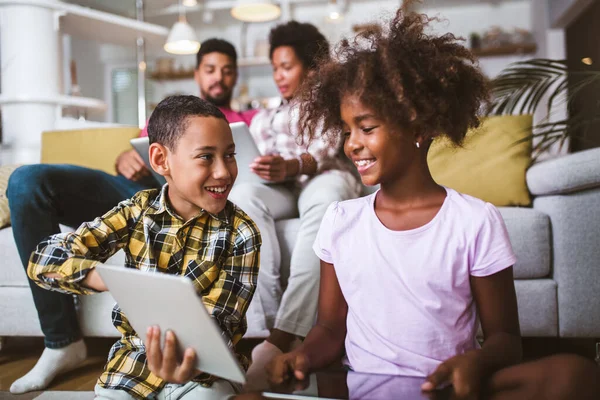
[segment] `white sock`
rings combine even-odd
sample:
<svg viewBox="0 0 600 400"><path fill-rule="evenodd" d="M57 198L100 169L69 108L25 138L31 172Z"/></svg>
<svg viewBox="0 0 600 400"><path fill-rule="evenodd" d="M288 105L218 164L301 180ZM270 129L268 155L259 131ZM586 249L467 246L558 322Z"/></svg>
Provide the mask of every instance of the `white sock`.
<svg viewBox="0 0 600 400"><path fill-rule="evenodd" d="M10 388L10 392L14 394L20 394L32 391L45 389L57 375L74 369L80 365L87 357L87 350L83 340L79 340L63 348L55 349L45 348L41 356L34 367L25 375L13 383Z"/></svg>

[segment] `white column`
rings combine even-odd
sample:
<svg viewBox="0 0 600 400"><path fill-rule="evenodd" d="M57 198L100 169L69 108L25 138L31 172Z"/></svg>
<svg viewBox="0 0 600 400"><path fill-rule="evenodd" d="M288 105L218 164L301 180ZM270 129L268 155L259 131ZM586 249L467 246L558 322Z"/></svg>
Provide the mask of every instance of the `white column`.
<svg viewBox="0 0 600 400"><path fill-rule="evenodd" d="M55 103L38 101L32 102L26 100L40 97L51 99L59 95L59 85L60 75L59 64L60 60L58 26L58 20L52 7L15 2L10 4L4 4L0 9L0 56L2 69L1 77L2 117L2 150L0 163L35 163L40 161L41 131L53 129L60 109ZM45 0L49 5L58 1Z"/></svg>

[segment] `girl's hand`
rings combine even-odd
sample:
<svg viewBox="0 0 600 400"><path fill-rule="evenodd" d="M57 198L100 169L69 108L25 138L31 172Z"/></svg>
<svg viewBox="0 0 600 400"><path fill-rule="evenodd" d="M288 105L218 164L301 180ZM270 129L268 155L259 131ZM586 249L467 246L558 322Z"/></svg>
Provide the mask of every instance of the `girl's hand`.
<svg viewBox="0 0 600 400"><path fill-rule="evenodd" d="M451 358L442 363L433 373L426 378L426 382L421 387L423 391L432 391L445 386L449 384L453 384L453 392L458 399L478 399L483 378L482 372L484 369L483 364L479 355L479 350L475 350Z"/></svg>
<svg viewBox="0 0 600 400"><path fill-rule="evenodd" d="M267 376L270 382L274 384L279 385L291 378L295 378L298 380L304 380L307 376L309 369L309 361L307 355L301 352L295 352L287 353L276 357L266 367Z"/></svg>
<svg viewBox="0 0 600 400"><path fill-rule="evenodd" d="M196 358L194 350L190 348L185 350L183 361L180 364L177 359L177 340L175 334L169 330L166 334L165 347L161 351L160 338L160 329L157 327L150 327L147 331L147 336L145 345L146 349L147 363L148 367L153 374L169 383L183 384L188 382L200 373L194 367Z"/></svg>
<svg viewBox="0 0 600 400"><path fill-rule="evenodd" d="M251 171L262 178L271 182L283 182L287 177L287 168L285 159L278 155L268 155L266 156L257 157L250 166Z"/></svg>

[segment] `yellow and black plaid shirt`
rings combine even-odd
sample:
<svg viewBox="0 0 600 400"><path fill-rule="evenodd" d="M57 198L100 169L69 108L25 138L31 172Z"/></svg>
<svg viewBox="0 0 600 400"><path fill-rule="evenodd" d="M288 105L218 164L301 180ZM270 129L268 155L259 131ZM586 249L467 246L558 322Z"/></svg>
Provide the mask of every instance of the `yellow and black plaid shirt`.
<svg viewBox="0 0 600 400"><path fill-rule="evenodd" d="M245 315L257 283L261 237L255 224L244 212L228 201L224 210L216 216L205 212L186 222L176 215L167 202L167 184L161 191L156 189L141 191L131 199L124 201L103 216L91 222L82 224L76 232L53 235L41 243L32 254L28 268L28 276L43 288L77 294L90 294L95 292L79 284L97 263L102 263L119 250L124 249L126 256L125 267L186 276L192 280L208 311L217 321L229 346L233 348L246 331ZM113 323L123 337L111 349L105 369L97 384L105 388L125 391L138 398L153 398L166 384L147 369L144 344L116 304L112 314ZM214 378L204 373L195 379L205 385L213 384ZM245 369L249 363L239 354L237 355ZM46 273L58 273L61 278L47 278ZM184 314L186 310L174 310Z"/></svg>

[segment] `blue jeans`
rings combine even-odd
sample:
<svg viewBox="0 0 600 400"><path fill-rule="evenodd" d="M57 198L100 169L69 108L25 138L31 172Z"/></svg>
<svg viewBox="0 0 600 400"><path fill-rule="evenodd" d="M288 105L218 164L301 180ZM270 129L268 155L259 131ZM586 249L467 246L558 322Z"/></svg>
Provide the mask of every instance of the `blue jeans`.
<svg viewBox="0 0 600 400"><path fill-rule="evenodd" d="M42 240L51 235L60 232L59 224L75 227L102 215L123 200L131 197L138 191L157 186L152 177L143 182L133 182L121 176L113 176L100 171L69 165L53 165L39 164L23 166L13 172L8 183L7 194L11 215L13 234L23 266L26 268L31 254ZM64 347L80 339L81 335L75 310L73 296L45 290L30 281L30 286L44 336L47 348L59 348Z"/></svg>

